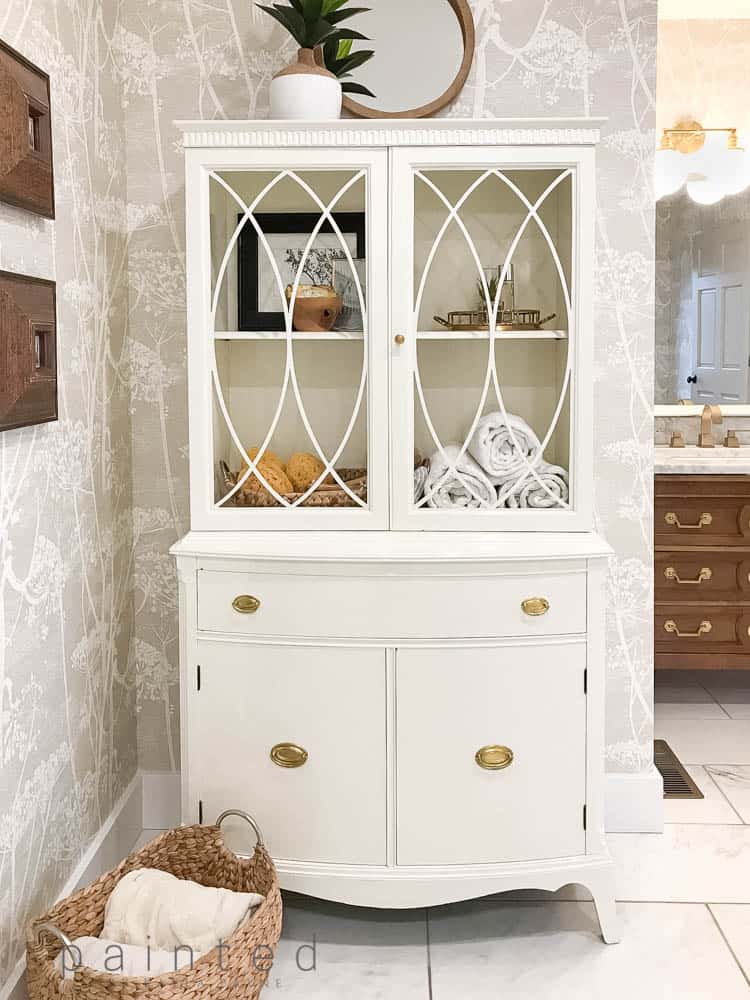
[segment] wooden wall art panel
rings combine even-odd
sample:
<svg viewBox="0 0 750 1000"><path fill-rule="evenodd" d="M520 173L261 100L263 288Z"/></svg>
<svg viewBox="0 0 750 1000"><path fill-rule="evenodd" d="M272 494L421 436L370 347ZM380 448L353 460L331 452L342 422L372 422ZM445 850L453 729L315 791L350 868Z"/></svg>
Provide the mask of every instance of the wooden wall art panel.
<svg viewBox="0 0 750 1000"><path fill-rule="evenodd" d="M56 302L54 282L0 271L0 431L57 420Z"/></svg>
<svg viewBox="0 0 750 1000"><path fill-rule="evenodd" d="M55 216L49 77L43 72L0 40L0 200L50 218Z"/></svg>

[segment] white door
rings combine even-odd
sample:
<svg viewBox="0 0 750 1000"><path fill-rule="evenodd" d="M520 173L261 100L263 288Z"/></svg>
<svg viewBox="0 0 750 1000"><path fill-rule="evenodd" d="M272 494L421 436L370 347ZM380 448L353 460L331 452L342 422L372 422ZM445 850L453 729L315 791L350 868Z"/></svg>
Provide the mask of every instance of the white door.
<svg viewBox="0 0 750 1000"><path fill-rule="evenodd" d="M584 692L585 642L437 650L397 650L397 852L399 865L496 863L567 857L585 853L584 811L586 770L586 697Z"/></svg>
<svg viewBox="0 0 750 1000"><path fill-rule="evenodd" d="M242 809L257 818L272 857L279 859L350 864L386 864L386 836L385 655L384 650L251 645L203 642L199 643L200 680L190 693L190 790L196 814L201 801L204 822L212 822L226 809ZM227 823L227 837L232 848L247 851L247 830L241 821Z"/></svg>
<svg viewBox="0 0 750 1000"><path fill-rule="evenodd" d="M593 330L591 300L593 225L593 150L485 147L393 150L392 239L392 482L394 528L415 530L582 530L590 527L590 371ZM483 443L488 437L499 443L490 453ZM491 433L485 434L483 418L488 418Z"/></svg>
<svg viewBox="0 0 750 1000"><path fill-rule="evenodd" d="M689 378L692 400L699 404L744 404L748 398L748 369L750 358L750 301L748 295L748 242L745 226L724 228L721 234L705 234L696 241L695 255L696 267L693 284L693 322L694 366Z"/></svg>

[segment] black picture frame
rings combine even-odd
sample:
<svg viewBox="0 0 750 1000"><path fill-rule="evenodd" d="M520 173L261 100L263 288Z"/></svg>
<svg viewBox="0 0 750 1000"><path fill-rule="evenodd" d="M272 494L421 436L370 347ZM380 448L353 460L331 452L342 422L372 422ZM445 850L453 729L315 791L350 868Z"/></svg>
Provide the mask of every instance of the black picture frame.
<svg viewBox="0 0 750 1000"><path fill-rule="evenodd" d="M259 274L260 252L258 232L248 219L243 227L238 240L238 332L281 331L285 329L284 312L259 312ZM264 235L312 233L320 219L320 213L257 213L254 217ZM366 257L366 216L364 212L340 212L331 214L342 235L356 236L356 258ZM329 234L336 232L327 219L318 232ZM237 217L238 223L242 221L243 215Z"/></svg>

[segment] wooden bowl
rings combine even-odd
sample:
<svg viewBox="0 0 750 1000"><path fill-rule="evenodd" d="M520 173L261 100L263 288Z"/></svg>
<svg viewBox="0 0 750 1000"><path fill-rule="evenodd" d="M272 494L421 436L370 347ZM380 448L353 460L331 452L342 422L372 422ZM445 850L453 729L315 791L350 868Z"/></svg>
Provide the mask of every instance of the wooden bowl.
<svg viewBox="0 0 750 1000"><path fill-rule="evenodd" d="M343 306L343 300L333 289L322 286L304 286L300 285L294 305L293 318L294 329L299 332L308 332L315 333L328 332L332 330ZM287 290L287 300L291 300L291 286Z"/></svg>

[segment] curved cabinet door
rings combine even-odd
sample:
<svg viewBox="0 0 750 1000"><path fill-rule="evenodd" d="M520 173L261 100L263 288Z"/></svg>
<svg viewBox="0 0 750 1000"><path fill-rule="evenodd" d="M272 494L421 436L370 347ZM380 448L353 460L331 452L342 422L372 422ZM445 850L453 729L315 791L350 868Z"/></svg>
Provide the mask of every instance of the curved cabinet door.
<svg viewBox="0 0 750 1000"><path fill-rule="evenodd" d="M399 865L445 865L514 862L575 856L585 854L584 806L586 770L586 697L584 692L585 642L440 650L399 650L397 654L397 855Z"/></svg>
<svg viewBox="0 0 750 1000"><path fill-rule="evenodd" d="M385 654L383 650L272 646L199 642L200 690L195 687L189 699L189 787L195 810L202 801L204 822L211 822L227 808L250 812L258 821L274 859L347 864L386 864ZM241 820L226 824L230 847L247 853L247 830Z"/></svg>

